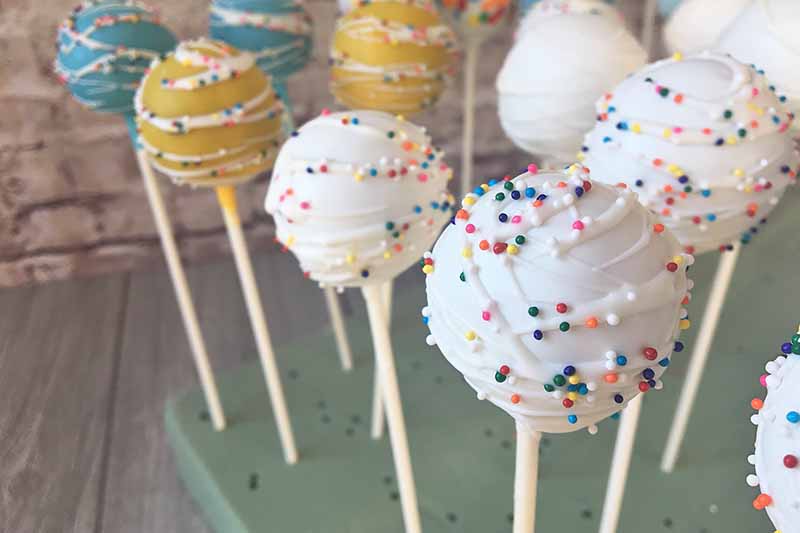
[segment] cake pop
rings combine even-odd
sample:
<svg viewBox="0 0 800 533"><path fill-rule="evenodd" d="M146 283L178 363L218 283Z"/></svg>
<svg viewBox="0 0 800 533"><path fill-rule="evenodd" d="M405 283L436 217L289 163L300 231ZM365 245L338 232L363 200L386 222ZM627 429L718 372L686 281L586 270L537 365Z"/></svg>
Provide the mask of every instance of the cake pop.
<svg viewBox="0 0 800 533"><path fill-rule="evenodd" d="M800 460L800 398L798 394L800 385L800 333L793 335L791 342L784 343L782 349L783 355L766 365L766 374L761 377L761 383L767 390L766 400L754 399L750 405L759 412L750 419L758 427L755 445L755 453L747 459L755 468L755 474L747 475L747 483L753 487L760 487L760 492L753 502L754 509L765 510L776 528L782 533L800 533Z"/></svg>
<svg viewBox="0 0 800 533"><path fill-rule="evenodd" d="M706 0L686 0L681 2L671 15L664 28L664 40L669 52L694 53L713 49L718 39L723 32L752 0L724 0L710 3Z"/></svg>
<svg viewBox="0 0 800 533"><path fill-rule="evenodd" d="M630 190L591 182L588 170L575 164L565 171L540 173L534 164L516 178L489 182L465 197L463 206L426 258L428 306L421 311L431 333L426 342L437 347L482 399L489 400L516 419L518 441L517 488L535 489L536 450L529 439L537 440L540 433L565 433L587 428L594 432L598 422L618 412L638 394L662 387L660 377L667 367L680 330L687 326L681 305L688 293L686 270L694 258L682 252L676 239L637 200ZM514 531L529 533L533 530L532 494L515 494Z"/></svg>
<svg viewBox="0 0 800 533"><path fill-rule="evenodd" d="M750 3L722 34L715 48L723 52L729 53L742 62L755 64L758 69L762 69L781 95L785 95L788 108L796 115L800 110L800 75L797 66L800 61L800 34L796 31L800 20L800 3L793 0L758 0ZM793 125L796 136L800 127L800 123L796 120Z"/></svg>
<svg viewBox="0 0 800 533"><path fill-rule="evenodd" d="M158 14L144 3L133 0L101 0L81 3L59 27L57 46L58 54L54 65L56 73L78 101L92 110L119 113L126 118L132 141L136 142L136 130L133 103L134 94L152 59L173 49L177 41L170 31L161 24ZM143 160L138 157L146 193L160 238L198 374L207 404L212 425L218 431L225 428L226 421L212 369L171 226L160 191L152 176L141 164Z"/></svg>
<svg viewBox="0 0 800 533"><path fill-rule="evenodd" d="M430 106L439 98L447 80L453 75L457 51L455 34L441 19L432 3L425 0L373 0L362 3L338 20L331 48L331 90L338 101L350 108L380 110L392 113L414 114Z"/></svg>
<svg viewBox="0 0 800 533"><path fill-rule="evenodd" d="M465 45L463 115L461 179L461 195L466 194L471 186L473 174L473 157L475 105L475 98L479 50L482 42L492 35L504 19L510 8L510 0L437 0L441 11L458 33Z"/></svg>
<svg viewBox="0 0 800 533"><path fill-rule="evenodd" d="M259 66L265 73L272 76L273 87L280 97L286 110L283 114L284 128L289 135L295 128L286 82L290 75L302 69L309 61L312 51L312 21L302 0L211 0L210 33L211 37L228 43L240 49L249 51L255 55ZM339 302L334 290L328 286L323 289L342 365L346 372L352 369L352 355Z"/></svg>
<svg viewBox="0 0 800 533"><path fill-rule="evenodd" d="M281 149L265 203L266 210L275 217L277 239L296 255L302 269L311 279L328 284L361 288L366 301L398 478L404 519L407 532L420 532L420 521L403 415L386 318L386 312L380 287L408 268L435 239L451 212L452 199L447 192L447 182L453 174L424 130L402 119L378 111L353 111L338 113L326 112L303 126Z"/></svg>
<svg viewBox="0 0 800 533"><path fill-rule="evenodd" d="M297 461L297 451L267 325L239 217L234 184L242 183L271 168L281 139L281 120L282 106L271 86L269 78L258 68L254 57L219 41L200 39L181 43L173 54L154 62L135 99L140 128L140 142L150 164L178 184L215 187L232 247L283 447L286 461L291 464Z"/></svg>
<svg viewBox="0 0 800 533"><path fill-rule="evenodd" d="M626 30L614 8L599 1L584 0L569 2L541 2L534 7L521 23L514 46L505 60L497 79L498 109L501 124L507 136L520 148L554 166L560 166L573 160L579 149L585 132L591 128L595 118L593 104L607 89L644 64L646 53L631 34Z"/></svg>

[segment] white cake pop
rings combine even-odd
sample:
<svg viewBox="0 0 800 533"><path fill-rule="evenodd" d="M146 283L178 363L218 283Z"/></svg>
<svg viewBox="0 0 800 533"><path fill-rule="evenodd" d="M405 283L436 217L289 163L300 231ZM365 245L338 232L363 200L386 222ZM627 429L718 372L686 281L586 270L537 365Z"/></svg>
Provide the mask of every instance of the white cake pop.
<svg viewBox="0 0 800 533"><path fill-rule="evenodd" d="M664 40L669 52L695 53L713 48L717 40L724 30L752 0L684 0L671 15L664 27Z"/></svg>
<svg viewBox="0 0 800 533"><path fill-rule="evenodd" d="M800 3L796 0L758 0L751 3L723 33L715 49L731 54L742 62L755 64L758 69L763 69L766 75L777 88L778 93L786 96L788 108L797 115L800 111L800 31ZM800 122L796 121L793 125L796 131L800 126Z"/></svg>
<svg viewBox="0 0 800 533"><path fill-rule="evenodd" d="M451 215L452 198L447 191L447 182L452 176L452 171L443 160L443 153L434 147L424 129L387 113L371 111L354 111L337 113L325 113L301 127L283 146L277 159L266 201L266 210L275 217L278 239L297 256L302 268L311 278L324 284L350 287L389 281L413 264L434 241L442 226Z"/></svg>
<svg viewBox="0 0 800 533"><path fill-rule="evenodd" d="M428 305L422 313L430 329L429 344L435 344L478 393L478 398L490 400L530 431L561 433L589 427L622 409L638 393L661 388L660 377L668 365L680 331L689 325L682 303L688 300L686 269L694 258L681 252L679 243L637 200L629 190L590 182L587 170L576 165L563 172L538 173L533 164L529 171L511 180L490 183L466 197L453 225L447 227L426 260Z"/></svg>
<svg viewBox="0 0 800 533"><path fill-rule="evenodd" d="M592 126L595 117L593 104L608 89L645 63L647 54L626 28L614 7L600 1L584 1L544 2L536 5L521 22L516 41L505 61L497 79L498 109L501 124L506 134L518 147L535 156L554 159L559 163L572 162L580 147L583 136Z"/></svg>
<svg viewBox="0 0 800 533"><path fill-rule="evenodd" d="M754 453L748 461L755 466L755 474L747 475L747 483L752 487L760 486L760 493L752 504L758 510L765 510L776 528L782 533L800 533L800 394L800 354L799 335L795 335L792 343L784 343L783 350L787 355L765 365L767 373L761 379L761 384L767 388L767 395L764 401L757 398L752 401L752 406L760 412L752 417L753 423L758 426Z"/></svg>
<svg viewBox="0 0 800 533"><path fill-rule="evenodd" d="M611 184L623 183L638 193L643 204L658 214L690 253L702 253L737 241L748 242L755 228L775 206L789 183L794 182L798 161L788 129L792 120L763 75L727 56L705 52L683 60L679 55L650 65L624 81L597 104L598 123L585 139L583 162L597 179Z"/></svg>

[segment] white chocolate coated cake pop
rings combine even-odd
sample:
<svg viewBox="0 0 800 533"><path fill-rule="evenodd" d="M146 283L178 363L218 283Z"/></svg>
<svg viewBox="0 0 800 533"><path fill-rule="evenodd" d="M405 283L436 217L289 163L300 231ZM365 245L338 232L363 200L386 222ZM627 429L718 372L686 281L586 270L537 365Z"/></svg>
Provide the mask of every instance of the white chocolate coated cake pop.
<svg viewBox="0 0 800 533"><path fill-rule="evenodd" d="M596 423L616 413L639 393L661 388L660 377L668 365L674 349L681 350L678 334L689 325L682 304L689 299L686 270L694 258L681 252L679 243L637 200L629 190L591 182L585 169L575 164L566 171L539 173L533 164L525 174L484 185L465 197L462 208L425 259L428 306L421 312L431 332L427 343L435 345L476 391L479 399L488 399L530 430L551 433L569 432L588 427L594 433Z"/></svg>
<svg viewBox="0 0 800 533"><path fill-rule="evenodd" d="M566 163L573 161L585 134L592 126L595 118L594 103L605 91L642 66L646 60L646 52L625 27L614 7L604 3L585 1L579 2L544 2L537 4L521 22L516 41L505 60L496 82L500 122L507 136L521 149L533 155Z"/></svg>
<svg viewBox="0 0 800 533"><path fill-rule="evenodd" d="M389 281L413 264L434 241L452 212L453 199L446 190L452 172L424 129L390 114L374 111L353 111L337 113L325 113L304 125L285 143L277 159L266 201L266 210L275 217L278 240L296 255L304 272L312 279L327 285L352 287Z"/></svg>
<svg viewBox="0 0 800 533"><path fill-rule="evenodd" d="M650 65L625 80L597 103L598 123L585 139L582 160L596 179L612 184L623 183L638 193L643 204L659 215L690 253L700 253L727 246L736 241L748 242L759 225L778 202L785 189L795 178L798 161L788 129L792 121L791 115L782 105L764 76L728 56L706 52L683 59L680 55Z"/></svg>
<svg viewBox="0 0 800 533"><path fill-rule="evenodd" d="M800 111L800 30L800 2L793 0L757 0L750 4L723 33L716 46L718 50L729 53L742 62L754 64L758 69L763 69L767 77L777 88L778 93L786 97L788 107L797 115ZM796 132L800 126L799 120L792 124Z"/></svg>
<svg viewBox="0 0 800 533"><path fill-rule="evenodd" d="M722 33L752 0L684 0L671 15L664 27L664 40L669 52L694 53L712 49Z"/></svg>
<svg viewBox="0 0 800 533"><path fill-rule="evenodd" d="M782 356L766 365L767 374L761 377L761 384L767 388L766 400L754 399L751 405L760 412L752 416L752 422L758 426L754 454L749 457L749 462L755 466L755 473L747 476L747 483L754 487L760 486L760 493L752 503L757 510L765 510L776 528L782 533L800 533L800 392L800 352L799 335L795 335L790 343L784 343L783 350L786 356Z"/></svg>

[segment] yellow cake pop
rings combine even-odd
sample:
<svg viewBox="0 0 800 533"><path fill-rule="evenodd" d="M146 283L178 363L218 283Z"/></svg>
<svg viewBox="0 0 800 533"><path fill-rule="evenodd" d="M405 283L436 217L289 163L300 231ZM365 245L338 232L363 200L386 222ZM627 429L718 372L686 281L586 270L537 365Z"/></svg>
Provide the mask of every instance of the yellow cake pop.
<svg viewBox="0 0 800 533"><path fill-rule="evenodd" d="M360 5L339 19L331 48L331 90L339 101L350 108L383 110L387 112L409 114L418 112L434 103L444 89L446 79L454 74L457 52L456 37L450 27L443 22L432 3L424 0L362 0Z"/></svg>
<svg viewBox="0 0 800 533"><path fill-rule="evenodd" d="M174 52L162 60L155 60L136 97L136 108L141 136L139 140L154 167L177 183L204 186L217 186L235 184L246 181L271 168L281 141L281 116L284 108L272 88L270 78L259 69L253 56L218 41L201 39L181 43Z"/></svg>

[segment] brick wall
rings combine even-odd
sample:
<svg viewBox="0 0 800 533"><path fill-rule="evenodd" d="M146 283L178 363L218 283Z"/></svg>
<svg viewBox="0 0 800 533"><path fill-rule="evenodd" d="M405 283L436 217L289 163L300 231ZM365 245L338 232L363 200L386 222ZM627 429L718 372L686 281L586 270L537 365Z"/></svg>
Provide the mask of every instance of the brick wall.
<svg viewBox="0 0 800 533"><path fill-rule="evenodd" d="M159 243L122 119L84 110L57 84L51 72L56 26L78 0L0 0L0 286L12 286L112 271L153 267L162 263ZM479 79L476 151L476 171L482 176L497 176L520 166L528 159L504 139L495 111L494 79L510 43L511 24L482 49ZM201 261L228 253L227 239L213 191L173 187L165 180L162 187L185 261ZM335 107L327 89L327 49L336 13L335 0L315 0L308 3L316 24L315 58L307 68L289 81L297 122L302 123L325 107ZM458 167L461 117L461 89L459 80L447 92L435 110L414 120L436 126L431 129L434 139L448 151L451 164ZM265 178L239 188L240 208L253 252L272 247L272 224L261 207L266 187ZM204 0L150 0L160 8L167 22L182 39L203 35L208 30ZM632 25L638 25L639 0L623 2Z"/></svg>

